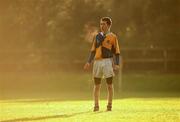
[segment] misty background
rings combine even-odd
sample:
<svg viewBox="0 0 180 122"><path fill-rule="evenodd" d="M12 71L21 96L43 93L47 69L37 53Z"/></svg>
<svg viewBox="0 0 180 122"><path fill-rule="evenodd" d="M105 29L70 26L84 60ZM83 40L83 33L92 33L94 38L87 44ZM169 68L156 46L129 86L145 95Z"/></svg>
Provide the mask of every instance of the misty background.
<svg viewBox="0 0 180 122"><path fill-rule="evenodd" d="M87 60L91 45L93 34L99 31L99 21L102 16L110 16L113 22L111 30L118 36L121 52L121 73L116 76L121 85L116 89L122 89L119 91L137 91L141 90L170 92L168 91L176 91L179 95L180 83L180 79L179 75L180 71L180 15L180 0L91 0L0 0L0 78L1 98L13 96L18 96L17 94L23 93L26 98L30 93L34 94L60 93L66 91L90 92L93 84L92 80L91 71L87 72L83 71L83 66Z"/></svg>

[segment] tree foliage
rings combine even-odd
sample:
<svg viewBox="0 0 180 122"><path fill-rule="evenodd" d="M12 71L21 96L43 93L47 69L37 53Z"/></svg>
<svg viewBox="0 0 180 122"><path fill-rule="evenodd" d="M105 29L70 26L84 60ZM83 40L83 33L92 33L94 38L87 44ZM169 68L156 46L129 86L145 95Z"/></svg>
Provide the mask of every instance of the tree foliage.
<svg viewBox="0 0 180 122"><path fill-rule="evenodd" d="M173 48L179 46L179 35L180 19L178 14L180 10L179 5L179 0L113 0L109 1L105 0L1 0L0 3L0 37L1 49L10 49L14 50L19 49L25 50L28 49L33 50L37 49L50 50L56 50L62 53L62 55L66 55L68 59L72 58L72 55L78 58L87 54L89 48L89 44L85 39L86 33L85 28L90 22L92 26L99 28L99 19L103 16L108 16L112 17L113 22L112 29L118 36L122 48L123 47L131 47L135 48L138 47L153 48L160 47L165 48L169 47Z"/></svg>

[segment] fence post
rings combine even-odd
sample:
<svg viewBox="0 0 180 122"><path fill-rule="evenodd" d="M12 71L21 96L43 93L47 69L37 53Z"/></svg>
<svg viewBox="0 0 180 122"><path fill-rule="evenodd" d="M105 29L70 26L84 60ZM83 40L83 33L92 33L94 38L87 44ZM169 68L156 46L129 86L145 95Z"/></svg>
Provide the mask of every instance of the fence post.
<svg viewBox="0 0 180 122"><path fill-rule="evenodd" d="M163 51L164 59L164 69L166 73L167 70L167 50L164 49Z"/></svg>
<svg viewBox="0 0 180 122"><path fill-rule="evenodd" d="M122 60L122 56L120 56L120 62L119 66L120 66L118 71L116 73L115 71L115 76L116 74L114 81L115 79L115 83L116 87L115 85L116 89L116 90L119 94L119 92L122 92L122 69L123 65Z"/></svg>
<svg viewBox="0 0 180 122"><path fill-rule="evenodd" d="M122 74L123 62L122 56L120 56L120 64L119 77L119 89L121 93L122 91Z"/></svg>

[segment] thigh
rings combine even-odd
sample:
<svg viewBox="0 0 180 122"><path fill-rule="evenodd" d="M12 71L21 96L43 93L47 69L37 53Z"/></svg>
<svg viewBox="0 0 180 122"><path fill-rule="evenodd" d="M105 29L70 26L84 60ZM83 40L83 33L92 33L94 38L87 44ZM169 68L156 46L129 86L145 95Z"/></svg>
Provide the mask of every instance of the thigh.
<svg viewBox="0 0 180 122"><path fill-rule="evenodd" d="M94 84L97 85L101 84L101 78L98 78L94 77Z"/></svg>
<svg viewBox="0 0 180 122"><path fill-rule="evenodd" d="M106 82L109 86L110 85L113 83L113 77L108 77L110 78L106 78Z"/></svg>

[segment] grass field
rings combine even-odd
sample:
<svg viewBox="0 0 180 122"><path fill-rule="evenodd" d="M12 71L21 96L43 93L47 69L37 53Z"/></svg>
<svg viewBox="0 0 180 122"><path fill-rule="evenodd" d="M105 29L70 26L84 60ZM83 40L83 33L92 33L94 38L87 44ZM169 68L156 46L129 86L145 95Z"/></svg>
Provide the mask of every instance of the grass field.
<svg viewBox="0 0 180 122"><path fill-rule="evenodd" d="M129 73L123 74L122 79L122 88L120 92L115 92L113 107L113 112L106 112L106 103L105 99L107 94L105 87L102 87L101 92L100 112L92 112L93 107L92 94L92 88L93 84L92 79L90 73L69 72L35 73L37 72L29 73L19 73L6 73L0 74L0 122L70 122L180 122L180 95L179 90L180 82L180 75L176 74L148 73ZM105 82L101 84L105 86L105 83Z"/></svg>
<svg viewBox="0 0 180 122"><path fill-rule="evenodd" d="M106 100L100 100L100 112L92 112L93 102L89 100L75 101L64 101L49 99L36 99L4 100L0 100L0 122L62 122L118 122L180 122L180 98L128 98L124 99L114 99L113 110L110 112L106 112Z"/></svg>

